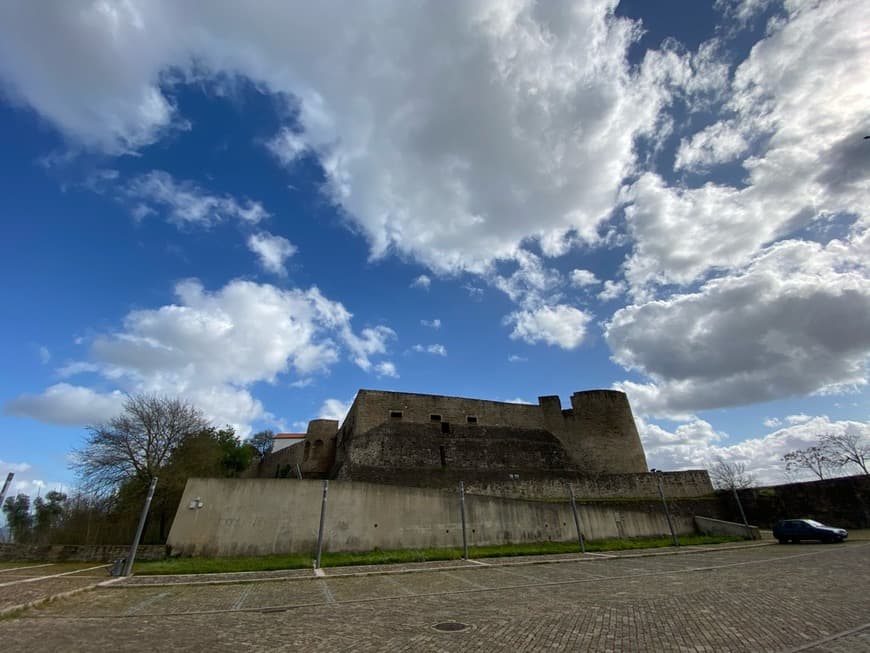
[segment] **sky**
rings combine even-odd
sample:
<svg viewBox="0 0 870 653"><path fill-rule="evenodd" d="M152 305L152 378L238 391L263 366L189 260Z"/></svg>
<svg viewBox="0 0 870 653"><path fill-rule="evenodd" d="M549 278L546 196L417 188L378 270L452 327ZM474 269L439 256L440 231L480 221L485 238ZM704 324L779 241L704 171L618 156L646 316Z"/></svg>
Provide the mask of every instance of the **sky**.
<svg viewBox="0 0 870 653"><path fill-rule="evenodd" d="M534 2L530 0L251 2L175 2L148 0L0 3L0 293L0 474L15 471L14 493L74 487L68 459L92 425L118 415L126 394L151 393L183 397L244 437L259 430L302 431L313 417L341 418L360 387L536 403L537 397L596 388L623 389L631 402L651 467L670 470L706 467L718 458L743 464L762 482L784 482L783 453L812 445L822 432L870 434L870 281L870 19L870 5L860 0L715 0Z"/></svg>

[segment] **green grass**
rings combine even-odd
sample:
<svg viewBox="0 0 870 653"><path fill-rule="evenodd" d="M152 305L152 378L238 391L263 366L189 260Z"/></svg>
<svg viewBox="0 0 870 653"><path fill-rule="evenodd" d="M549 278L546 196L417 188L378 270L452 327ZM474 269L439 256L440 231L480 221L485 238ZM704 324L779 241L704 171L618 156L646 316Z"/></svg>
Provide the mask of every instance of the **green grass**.
<svg viewBox="0 0 870 653"><path fill-rule="evenodd" d="M309 555L297 554L255 557L219 558L174 558L161 561L136 562L134 572L141 575L215 573L312 568L314 559ZM321 567L389 564L449 560L461 560L462 548L430 548L361 552L324 552L321 559ZM469 556L474 559L478 558L573 553L579 552L578 542L570 541L469 547ZM613 551L667 547L672 545L671 538L633 538L591 541L586 543L587 552ZM726 543L743 540L739 537L707 536L680 536L680 544L684 546Z"/></svg>
<svg viewBox="0 0 870 653"><path fill-rule="evenodd" d="M171 558L158 561L138 561L134 563L134 574L141 575L189 574L212 573L222 573L252 571L264 571L306 568L312 568L312 559L310 555L304 554L269 555L271 556L219 558L187 557Z"/></svg>

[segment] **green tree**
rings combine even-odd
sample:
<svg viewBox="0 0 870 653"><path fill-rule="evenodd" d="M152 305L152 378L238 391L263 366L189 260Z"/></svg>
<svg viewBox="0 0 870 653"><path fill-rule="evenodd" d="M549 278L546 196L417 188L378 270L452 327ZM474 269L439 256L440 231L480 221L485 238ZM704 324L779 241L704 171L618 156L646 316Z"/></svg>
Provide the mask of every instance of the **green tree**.
<svg viewBox="0 0 870 653"><path fill-rule="evenodd" d="M43 543L50 541L53 531L60 523L64 515L65 503L67 499L67 495L58 491L49 491L44 499L38 496L33 503L35 513L34 526L34 536L38 542Z"/></svg>
<svg viewBox="0 0 870 653"><path fill-rule="evenodd" d="M3 505L3 509L12 540L17 543L26 543L30 541L32 536L33 520L30 511L30 499L28 495L24 494L19 494L14 497L7 497Z"/></svg>

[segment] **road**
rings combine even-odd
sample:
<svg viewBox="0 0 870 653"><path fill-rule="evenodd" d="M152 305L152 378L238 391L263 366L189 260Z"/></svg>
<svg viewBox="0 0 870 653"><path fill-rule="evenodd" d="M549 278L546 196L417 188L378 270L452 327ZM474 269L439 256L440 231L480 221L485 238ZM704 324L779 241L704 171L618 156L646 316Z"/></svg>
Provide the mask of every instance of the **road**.
<svg viewBox="0 0 870 653"><path fill-rule="evenodd" d="M346 651L627 651L732 652L745 651L870 652L870 542L857 541L839 545L779 545L763 543L676 550L489 560L326 570L326 577L315 577L309 570L211 576L135 577L84 591L0 619L0 641L8 651L259 651L263 650ZM0 597L7 605L15 591L41 582L1 586L7 573L0 570Z"/></svg>

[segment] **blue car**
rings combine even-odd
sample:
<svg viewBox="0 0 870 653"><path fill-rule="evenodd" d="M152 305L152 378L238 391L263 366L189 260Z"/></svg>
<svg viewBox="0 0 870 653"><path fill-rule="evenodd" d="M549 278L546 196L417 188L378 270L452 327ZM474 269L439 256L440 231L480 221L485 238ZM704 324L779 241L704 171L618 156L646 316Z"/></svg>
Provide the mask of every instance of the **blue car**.
<svg viewBox="0 0 870 653"><path fill-rule="evenodd" d="M773 528L773 535L782 544L804 540L815 540L823 542L843 542L849 536L845 529L827 526L810 519L790 519L777 522Z"/></svg>

